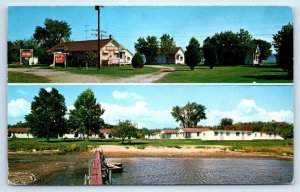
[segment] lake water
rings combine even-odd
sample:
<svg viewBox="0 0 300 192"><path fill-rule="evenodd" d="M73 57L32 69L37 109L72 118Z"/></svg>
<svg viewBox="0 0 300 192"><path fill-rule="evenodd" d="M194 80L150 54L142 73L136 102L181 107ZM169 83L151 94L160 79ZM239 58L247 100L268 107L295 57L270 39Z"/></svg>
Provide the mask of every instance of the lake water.
<svg viewBox="0 0 300 192"><path fill-rule="evenodd" d="M191 185L202 184L290 184L293 180L293 161L288 161L275 159L253 158L176 158L107 158L106 161L119 162L123 163L124 171L123 173L113 174L113 185L170 185L187 184ZM45 180L37 183L43 185L83 185L83 175L87 173L87 167L78 167L76 166L66 170L54 173Z"/></svg>

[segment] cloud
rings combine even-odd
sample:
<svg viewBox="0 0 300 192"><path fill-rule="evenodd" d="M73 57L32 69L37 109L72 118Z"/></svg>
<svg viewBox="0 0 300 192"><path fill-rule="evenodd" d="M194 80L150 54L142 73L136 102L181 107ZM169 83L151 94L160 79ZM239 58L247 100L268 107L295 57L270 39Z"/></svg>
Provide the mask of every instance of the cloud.
<svg viewBox="0 0 300 192"><path fill-rule="evenodd" d="M16 92L22 95L29 95L29 93L23 90L17 90Z"/></svg>
<svg viewBox="0 0 300 192"><path fill-rule="evenodd" d="M294 114L292 111L288 110L272 111L268 111L265 109L261 107L257 106L254 100L252 100L242 99L237 105L235 109L227 111L222 111L218 109L214 109L208 110L207 115L207 119L203 121L203 123L201 124L208 125L218 125L221 119L227 117L231 118L236 122L242 122L261 121L265 122L274 120L277 121L283 121L292 123L294 118L293 119Z"/></svg>
<svg viewBox="0 0 300 192"><path fill-rule="evenodd" d="M15 100L11 100L8 104L8 117L11 118L21 118L28 114L30 111L31 107L31 103L23 99L17 99Z"/></svg>
<svg viewBox="0 0 300 192"><path fill-rule="evenodd" d="M150 109L145 101L139 101L134 104L135 105L127 106L123 106L114 104L104 103L101 104L105 111L103 115L103 118L105 122L112 124L117 124L119 120L125 120L127 119L132 121L138 124L139 128L145 127L154 129L155 128L161 128L174 127L178 126L171 115L171 109L161 110Z"/></svg>
<svg viewBox="0 0 300 192"><path fill-rule="evenodd" d="M113 91L112 95L114 99L119 100L125 100L129 99L136 100L144 100L145 98L141 95L138 94L134 92L125 92L127 91L123 92L119 91L115 90L117 91Z"/></svg>
<svg viewBox="0 0 300 192"><path fill-rule="evenodd" d="M49 88L45 88L45 89L47 92L51 92L52 91L52 87L47 87Z"/></svg>

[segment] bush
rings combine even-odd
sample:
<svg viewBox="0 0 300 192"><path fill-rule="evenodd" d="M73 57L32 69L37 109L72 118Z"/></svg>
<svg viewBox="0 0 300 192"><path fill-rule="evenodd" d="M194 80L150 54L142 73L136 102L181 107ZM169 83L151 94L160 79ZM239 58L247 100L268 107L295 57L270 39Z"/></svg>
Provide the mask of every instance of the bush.
<svg viewBox="0 0 300 192"><path fill-rule="evenodd" d="M142 55L138 52L133 56L132 63L132 67L136 69L137 68L143 68L144 63L143 60Z"/></svg>

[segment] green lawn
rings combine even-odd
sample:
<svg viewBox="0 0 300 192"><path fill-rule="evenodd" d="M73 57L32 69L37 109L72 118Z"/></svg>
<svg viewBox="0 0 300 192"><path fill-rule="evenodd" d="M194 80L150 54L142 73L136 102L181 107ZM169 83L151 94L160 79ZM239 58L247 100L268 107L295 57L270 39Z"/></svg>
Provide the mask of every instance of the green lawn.
<svg viewBox="0 0 300 192"><path fill-rule="evenodd" d="M46 83L50 82L47 78L41 77L36 75L23 73L21 72L9 71L8 74L8 83Z"/></svg>
<svg viewBox="0 0 300 192"><path fill-rule="evenodd" d="M158 83L254 83L252 82L261 83L293 83L293 80L287 78L287 72L285 72L280 68L273 64L265 64L260 67L246 66L225 66L215 67L212 69L206 66L199 66L193 71L189 70L191 69L185 65L165 65L168 66L176 67L176 71L169 74L165 76L165 77L158 81Z"/></svg>
<svg viewBox="0 0 300 192"><path fill-rule="evenodd" d="M137 139L131 141L131 145L127 140L123 146L130 146L138 148L143 149L149 146L160 147L165 147L180 148L183 146L189 146L187 145L195 146L201 148L210 145L217 145L226 146L238 149L257 150L262 150L266 151L267 149L280 150L286 150L293 151L293 140L285 141L222 141L213 141L191 140L145 140ZM34 149L38 151L45 150L58 150L62 152L87 151L87 149L99 146L100 145L122 145L120 139L101 139L81 140L71 140L53 139L47 142L43 139L13 139L8 141L8 149L11 151L19 151L21 150L26 151Z"/></svg>
<svg viewBox="0 0 300 192"><path fill-rule="evenodd" d="M159 69L151 67L145 66L143 68L139 69L133 69L131 65L127 65L125 66L118 66L100 69L100 70L96 68L87 68L69 67L65 68L61 67L56 67L55 70L63 71L67 71L72 73L90 75L107 75L114 78L123 77L129 77L134 75L138 75L145 74L154 73L159 71Z"/></svg>

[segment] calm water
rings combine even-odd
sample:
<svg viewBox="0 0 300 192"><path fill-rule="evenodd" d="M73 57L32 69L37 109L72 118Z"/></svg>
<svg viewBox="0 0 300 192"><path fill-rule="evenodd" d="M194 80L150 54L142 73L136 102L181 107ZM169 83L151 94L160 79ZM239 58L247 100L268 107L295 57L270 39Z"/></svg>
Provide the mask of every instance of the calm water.
<svg viewBox="0 0 300 192"><path fill-rule="evenodd" d="M284 184L291 183L293 179L293 161L287 161L275 159L249 158L192 158L188 159L182 158L108 158L107 161L119 162L123 163L124 171L123 173L113 174L113 185L163 185L186 184ZM82 185L84 174L87 174L87 167L72 167L70 169L54 173L44 181L37 184L48 185Z"/></svg>

